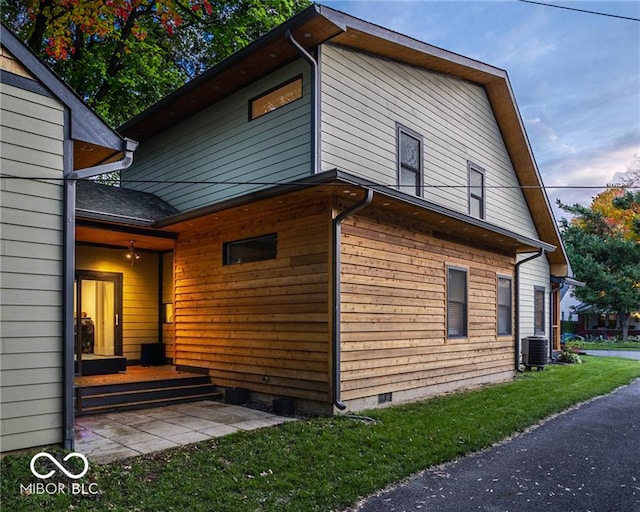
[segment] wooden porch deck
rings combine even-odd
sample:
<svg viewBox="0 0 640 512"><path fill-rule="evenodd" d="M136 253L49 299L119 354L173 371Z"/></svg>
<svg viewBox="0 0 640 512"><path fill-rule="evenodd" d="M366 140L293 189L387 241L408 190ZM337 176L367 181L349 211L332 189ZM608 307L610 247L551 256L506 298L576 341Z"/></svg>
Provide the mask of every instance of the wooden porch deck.
<svg viewBox="0 0 640 512"><path fill-rule="evenodd" d="M222 397L208 375L178 371L172 365L151 367L129 366L126 371L115 374L75 377L75 406L77 415L83 415L162 406L178 403L202 400L215 400Z"/></svg>
<svg viewBox="0 0 640 512"><path fill-rule="evenodd" d="M148 367L136 366L128 366L125 373L121 372L116 374L112 374L88 376L75 377L75 387L81 387L100 386L126 383L145 382L158 380L179 379L190 377L200 377L203 375L187 372L177 371L175 367L170 365L152 366Z"/></svg>

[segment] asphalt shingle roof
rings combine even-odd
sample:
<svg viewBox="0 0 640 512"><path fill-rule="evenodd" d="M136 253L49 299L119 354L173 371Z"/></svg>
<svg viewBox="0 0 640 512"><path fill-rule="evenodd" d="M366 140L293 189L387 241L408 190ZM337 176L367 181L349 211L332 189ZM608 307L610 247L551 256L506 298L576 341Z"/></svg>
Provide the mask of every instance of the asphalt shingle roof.
<svg viewBox="0 0 640 512"><path fill-rule="evenodd" d="M121 218L124 222L129 219L151 223L181 212L157 196L151 193L105 185L89 180L78 180L77 185L76 210L78 216L85 217L105 216Z"/></svg>

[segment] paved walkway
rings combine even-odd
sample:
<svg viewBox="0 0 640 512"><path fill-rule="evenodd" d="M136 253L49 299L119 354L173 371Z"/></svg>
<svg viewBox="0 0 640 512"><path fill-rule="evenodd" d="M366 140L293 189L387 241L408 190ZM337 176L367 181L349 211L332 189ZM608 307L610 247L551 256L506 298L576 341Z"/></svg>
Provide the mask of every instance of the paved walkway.
<svg viewBox="0 0 640 512"><path fill-rule="evenodd" d="M84 454L92 461L104 463L123 458L149 453L225 435L241 430L251 430L283 423L295 419L270 414L262 411L210 401L201 401L193 403L176 404L164 407L90 416L83 416L76 419L76 434L75 451Z"/></svg>
<svg viewBox="0 0 640 512"><path fill-rule="evenodd" d="M640 350L636 351L632 350L588 350L586 355L601 356L606 356L617 357L640 360Z"/></svg>
<svg viewBox="0 0 640 512"><path fill-rule="evenodd" d="M640 512L640 379L632 384L553 418L538 427L505 443L446 465L430 469L404 484L367 499L357 510L364 512L406 511L435 512Z"/></svg>

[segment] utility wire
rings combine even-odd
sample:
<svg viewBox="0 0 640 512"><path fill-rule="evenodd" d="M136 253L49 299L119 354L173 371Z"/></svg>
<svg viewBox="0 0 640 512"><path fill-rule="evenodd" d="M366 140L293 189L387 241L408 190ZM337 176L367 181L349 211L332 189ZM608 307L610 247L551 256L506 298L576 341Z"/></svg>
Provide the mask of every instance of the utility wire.
<svg viewBox="0 0 640 512"><path fill-rule="evenodd" d="M126 185L133 184L189 185L228 185L232 186L243 185L304 187L317 186L329 186L340 187L359 186L358 184L338 183L299 182L227 181L177 180L126 180L121 183L125 187L115 186L115 188L126 188ZM533 189L591 189L598 190L606 188L640 189L640 185L628 185L624 183L611 183L602 185L485 185L483 189L518 189L522 190ZM29 176L22 176L0 175L1 179L30 180L35 180L47 182L63 181L88 181L101 184L98 180L73 180L69 178L52 178ZM467 184L461 185L450 185L426 184L421 188L428 189L458 189L479 188ZM402 185L377 183L370 185L381 189L415 188L415 185Z"/></svg>
<svg viewBox="0 0 640 512"><path fill-rule="evenodd" d="M543 6L550 7L567 10L596 15L609 17L634 21L640 21L640 18L629 17L607 13L605 13L570 7L552 4L530 0L517 0L523 3L528 3Z"/></svg>

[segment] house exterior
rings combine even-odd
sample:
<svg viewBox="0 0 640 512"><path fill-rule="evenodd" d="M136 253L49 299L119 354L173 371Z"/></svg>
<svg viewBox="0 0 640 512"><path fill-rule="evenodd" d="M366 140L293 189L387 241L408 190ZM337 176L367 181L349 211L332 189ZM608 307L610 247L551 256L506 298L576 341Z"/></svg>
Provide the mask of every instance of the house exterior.
<svg viewBox="0 0 640 512"><path fill-rule="evenodd" d="M0 35L0 121L1 155L0 220L2 239L0 254L0 398L0 447L3 452L31 446L65 442L70 447L73 442L73 296L75 183L71 176L75 173L88 176L95 170L123 167L130 159L131 145L109 127L3 26Z"/></svg>
<svg viewBox="0 0 640 512"><path fill-rule="evenodd" d="M144 345L155 341L163 345L166 361L180 369L207 373L220 388L247 388L258 401L282 396L294 399L298 409L326 413L357 410L512 378L521 365L520 338L542 334L559 346L559 290L569 273L568 261L513 96L506 72L315 4L120 127L121 134L140 142L134 165L123 172L120 192L102 193L95 184L81 184L76 211L76 274L90 281L113 280L119 314L111 352L131 364L140 362Z"/></svg>

